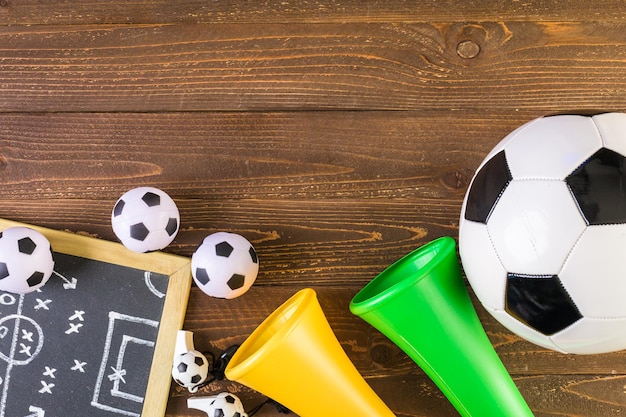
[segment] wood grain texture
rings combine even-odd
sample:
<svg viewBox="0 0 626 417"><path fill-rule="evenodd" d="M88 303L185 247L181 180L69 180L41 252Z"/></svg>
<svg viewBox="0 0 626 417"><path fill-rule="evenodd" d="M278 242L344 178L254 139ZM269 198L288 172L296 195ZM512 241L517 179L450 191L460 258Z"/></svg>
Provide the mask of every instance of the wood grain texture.
<svg viewBox="0 0 626 417"><path fill-rule="evenodd" d="M505 135L519 125L542 114L538 111L516 112L348 112L94 113L0 113L0 181L3 193L0 210L4 217L114 240L108 219L116 199L127 189L138 184L158 186L172 194L181 212L181 231L167 251L189 257L206 234L225 229L242 234L254 243L262 264L257 282L247 295L236 300L212 300L193 287L184 328L195 332L197 348L217 354L231 344L240 343L276 307L299 289L311 286L318 291L321 305L346 352L366 378L399 416L439 416L456 415L449 403L407 356L363 321L348 313L347 307L352 296L375 275L404 254L438 236L456 235L461 201L474 170L489 150ZM497 351L537 415L617 416L626 409L624 353L572 357L541 349L511 334L486 313L474 298L482 322ZM202 389L198 396L228 389L240 394L249 408L264 401L263 397L234 383L225 382ZM167 416L202 415L186 408L187 392L174 386ZM266 405L258 416L278 416L276 410Z"/></svg>
<svg viewBox="0 0 626 417"><path fill-rule="evenodd" d="M6 26L0 32L0 95L0 111L86 111L91 112L114 111L141 112L217 110L221 111L348 110L456 110L497 111L540 110L544 112L605 111L626 109L626 67L625 63L626 27L621 22L532 22L380 24L226 24L19 26Z"/></svg>
<svg viewBox="0 0 626 417"><path fill-rule="evenodd" d="M456 236L462 199L476 167L495 144L519 125L546 114L591 113L626 110L626 10L620 1L550 3L539 0L517 1L287 0L210 2L194 0L86 1L0 0L0 217L114 241L109 215L117 198L129 188L146 185L162 188L173 196L181 212L181 231L166 252L189 257L206 234L222 230L243 234L253 242L262 264L257 282L247 294L236 300L213 300L192 287L184 327L194 332L197 347L214 353L243 340L271 311L302 287L314 287L332 327L351 360L398 417L443 417L459 415L424 373L393 344L347 310L350 299L366 283L402 255L439 236ZM585 356L561 355L525 342L501 326L472 298L490 340L537 417L612 417L626 414L626 353ZM248 409L264 401L263 396L236 383L224 381L205 387L198 396L229 390L240 395ZM167 417L188 417L204 415L185 406L189 393L174 385L166 413ZM266 405L255 417L281 417L277 410Z"/></svg>
<svg viewBox="0 0 626 417"><path fill-rule="evenodd" d="M577 21L590 18L597 20L619 21L626 16L626 12L620 2L604 0L591 2L579 0L560 2L558 7L549 2L538 0L504 2L496 0L485 0L478 2L465 2L450 0L387 0L340 0L301 0L297 1L271 0L252 2L241 0L208 2L201 0L182 0L175 3L163 0L148 0L121 2L88 0L77 2L65 0L37 1L1 0L0 5L0 24L99 24L103 23L128 24L163 23L308 23L403 22L519 20L524 21Z"/></svg>

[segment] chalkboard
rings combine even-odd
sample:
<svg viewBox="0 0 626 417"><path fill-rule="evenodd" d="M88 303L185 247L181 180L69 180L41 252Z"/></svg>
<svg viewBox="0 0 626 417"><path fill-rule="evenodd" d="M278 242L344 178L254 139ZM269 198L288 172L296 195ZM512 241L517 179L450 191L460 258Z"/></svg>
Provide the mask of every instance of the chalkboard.
<svg viewBox="0 0 626 417"><path fill-rule="evenodd" d="M177 330L182 327L191 282L190 259L157 252L141 254L130 251L119 244L80 235L37 227L0 219L0 231L16 225L30 227L46 235L53 249L55 264L53 276L40 290L23 295L0 292L0 417L67 417L164 416L171 379L171 368Z"/></svg>

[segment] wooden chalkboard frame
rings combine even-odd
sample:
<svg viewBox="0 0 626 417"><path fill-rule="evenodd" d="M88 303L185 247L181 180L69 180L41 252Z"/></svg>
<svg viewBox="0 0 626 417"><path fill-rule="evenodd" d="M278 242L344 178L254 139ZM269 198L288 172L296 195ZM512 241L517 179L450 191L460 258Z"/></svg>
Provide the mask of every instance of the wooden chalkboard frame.
<svg viewBox="0 0 626 417"><path fill-rule="evenodd" d="M77 256L107 263L154 272L168 276L169 280L147 387L141 417L161 417L165 415L171 382L171 369L177 333L182 327L186 311L192 280L190 262L190 258L159 252L137 253L125 248L122 244L77 234L17 222L0 218L0 230L12 227L28 227L40 232L49 240L54 252Z"/></svg>

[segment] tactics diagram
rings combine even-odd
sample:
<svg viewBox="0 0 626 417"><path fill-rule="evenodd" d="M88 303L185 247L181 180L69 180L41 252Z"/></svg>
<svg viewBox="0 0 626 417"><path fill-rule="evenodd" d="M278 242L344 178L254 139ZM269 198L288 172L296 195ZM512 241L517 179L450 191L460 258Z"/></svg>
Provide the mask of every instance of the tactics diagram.
<svg viewBox="0 0 626 417"><path fill-rule="evenodd" d="M0 292L0 417L140 416L153 357L167 283L167 276L55 253L55 272L46 285L33 293L21 295Z"/></svg>

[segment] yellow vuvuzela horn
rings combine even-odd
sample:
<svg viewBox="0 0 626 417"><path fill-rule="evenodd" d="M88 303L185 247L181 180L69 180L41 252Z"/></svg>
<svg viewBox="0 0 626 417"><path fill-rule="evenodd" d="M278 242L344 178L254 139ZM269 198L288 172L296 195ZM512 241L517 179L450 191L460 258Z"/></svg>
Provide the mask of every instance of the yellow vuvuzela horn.
<svg viewBox="0 0 626 417"><path fill-rule="evenodd" d="M235 353L226 367L225 374L228 379L241 383L264 394L285 406L302 417L389 417L394 415L366 382L349 359L336 338L317 300L315 290L303 288L272 313L244 342Z"/></svg>

